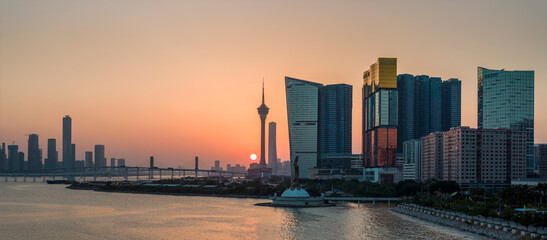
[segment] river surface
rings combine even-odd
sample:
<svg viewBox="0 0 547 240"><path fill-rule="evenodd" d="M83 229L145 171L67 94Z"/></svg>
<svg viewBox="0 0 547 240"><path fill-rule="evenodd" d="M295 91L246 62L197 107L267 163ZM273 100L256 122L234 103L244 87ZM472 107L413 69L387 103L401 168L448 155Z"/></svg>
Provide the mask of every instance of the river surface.
<svg viewBox="0 0 547 240"><path fill-rule="evenodd" d="M368 204L340 204L336 207L318 208L277 208L254 206L255 203L268 201L263 199L245 199L210 197L173 196L165 195L113 193L66 189L64 185L49 185L42 183L0 182L0 239L391 239L475 239L477 236L442 227L391 212L388 207Z"/></svg>

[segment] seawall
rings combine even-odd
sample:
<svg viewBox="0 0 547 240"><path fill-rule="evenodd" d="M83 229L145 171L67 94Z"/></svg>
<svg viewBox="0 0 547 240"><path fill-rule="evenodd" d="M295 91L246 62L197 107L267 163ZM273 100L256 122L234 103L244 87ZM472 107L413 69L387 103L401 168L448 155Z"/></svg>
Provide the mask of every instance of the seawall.
<svg viewBox="0 0 547 240"><path fill-rule="evenodd" d="M479 235L492 239L547 239L547 231L544 227L524 226L514 222L501 219L479 216L473 216L462 213L440 210L428 207L420 206L415 204L401 203L391 209L391 211L416 218L436 224Z"/></svg>

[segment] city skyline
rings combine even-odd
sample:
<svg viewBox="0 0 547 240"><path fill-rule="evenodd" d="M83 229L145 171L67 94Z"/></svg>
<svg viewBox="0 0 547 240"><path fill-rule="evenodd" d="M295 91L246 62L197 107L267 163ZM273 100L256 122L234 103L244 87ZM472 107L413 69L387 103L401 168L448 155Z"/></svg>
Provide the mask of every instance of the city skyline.
<svg viewBox="0 0 547 240"><path fill-rule="evenodd" d="M267 98L270 109L268 120L277 122L278 156L284 161L289 159L289 144L283 76L289 76L329 84L345 83L354 86L352 142L353 153L361 153L361 100L362 72L379 57L398 58L397 74L427 75L444 79L457 78L462 81L462 126L477 127L477 67L513 70L534 70L537 90L545 89L546 48L542 45L547 33L541 25L546 20L537 9L545 9L545 3L538 2L522 5L510 2L456 4L431 2L405 3L356 3L343 5L318 3L309 8L308 3L256 3L236 2L229 13L223 11L229 4L208 5L204 3L113 3L107 8L97 8L89 2L13 2L1 1L0 6L0 67L0 141L10 144L15 141L21 151L28 149L26 134L35 133L41 137L39 142L45 159L48 139L57 139L58 162L62 160L62 130L59 122L63 115L72 116L72 142L77 145L76 159L80 159L98 143L108 146L106 157L126 157L128 165L147 165L148 157L154 155L159 166L192 166L194 156L199 155L205 165L212 165L214 160L249 165L249 154L260 152L260 133L255 111L262 77L270 93ZM535 143L547 143L547 126L541 126L547 117L538 107L547 103L547 96L535 93ZM420 17L412 13L427 6L430 11L429 17ZM190 12L199 7L206 10L197 15ZM279 19L279 14L293 16L290 20ZM288 40L277 37L281 34L291 36ZM367 14L363 14L363 9L377 9ZM382 18L384 13L390 13L391 18ZM98 13L105 19L94 19ZM487 39L499 39L493 43Z"/></svg>

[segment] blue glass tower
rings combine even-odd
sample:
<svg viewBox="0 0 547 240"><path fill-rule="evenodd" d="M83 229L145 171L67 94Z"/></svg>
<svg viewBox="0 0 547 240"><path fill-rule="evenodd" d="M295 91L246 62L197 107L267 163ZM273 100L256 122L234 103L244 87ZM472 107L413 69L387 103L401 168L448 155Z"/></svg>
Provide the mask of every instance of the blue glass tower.
<svg viewBox="0 0 547 240"><path fill-rule="evenodd" d="M398 124L399 129L398 132L398 146L403 146L403 144L406 140L410 140L415 138L416 133L415 132L417 122L415 122L416 118L415 110L416 106L416 101L419 99L416 99L416 82L413 75L407 74L401 74L397 76L397 87L399 94L398 102L399 107L398 109L399 113L398 115L399 119ZM402 148L398 148L398 152L403 152Z"/></svg>
<svg viewBox="0 0 547 240"><path fill-rule="evenodd" d="M335 84L321 87L319 90L319 139L320 159L321 161L330 155L335 155L339 156L346 155L351 155L352 151L352 143L351 139L352 135L352 86L345 84Z"/></svg>
<svg viewBox="0 0 547 240"><path fill-rule="evenodd" d="M442 127L442 131L447 131L451 128L461 126L461 81L456 78L452 78L442 82Z"/></svg>
<svg viewBox="0 0 547 240"><path fill-rule="evenodd" d="M527 137L526 172L528 177L533 175L535 166L533 149L534 139L534 71L516 71L494 70L478 67L478 127L486 129L501 128L516 130L523 130L528 132Z"/></svg>
<svg viewBox="0 0 547 240"><path fill-rule="evenodd" d="M441 86L442 82L440 78L436 77L432 77L429 79L430 85L430 90L429 94L430 96L429 100L430 104L429 103L430 109L429 108L430 115L430 121L429 132L426 134L433 132L441 131L442 120L441 115L442 117L442 105L441 90Z"/></svg>
<svg viewBox="0 0 547 240"><path fill-rule="evenodd" d="M440 78L423 75L414 76L410 74L401 74L397 76L397 89L399 92L399 115L398 145L402 146L405 141L419 138L427 135L433 132L446 131L453 127L461 126L461 81L453 78L443 82ZM398 148L399 153L403 153L403 148Z"/></svg>

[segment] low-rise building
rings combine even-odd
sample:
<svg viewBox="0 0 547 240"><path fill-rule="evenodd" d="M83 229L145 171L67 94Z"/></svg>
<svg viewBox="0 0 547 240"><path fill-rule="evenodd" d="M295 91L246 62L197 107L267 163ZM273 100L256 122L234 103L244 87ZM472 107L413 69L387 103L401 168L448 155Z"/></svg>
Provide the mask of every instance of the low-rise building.
<svg viewBox="0 0 547 240"><path fill-rule="evenodd" d="M537 164L538 168L538 174L539 174L541 178L547 178L547 144L536 144L534 147L535 163Z"/></svg>
<svg viewBox="0 0 547 240"><path fill-rule="evenodd" d="M428 179L434 178L439 179L443 179L443 132L434 132L421 138L421 180L424 181Z"/></svg>
<svg viewBox="0 0 547 240"><path fill-rule="evenodd" d="M413 140L405 141L403 144L403 180L410 180L421 181L421 139L415 139Z"/></svg>
<svg viewBox="0 0 547 240"><path fill-rule="evenodd" d="M526 165L527 135L526 131L522 131L503 129L475 129L467 127L457 127L443 133L443 180L454 181L460 184L463 188L476 187L494 187L509 184L513 181L526 177Z"/></svg>

